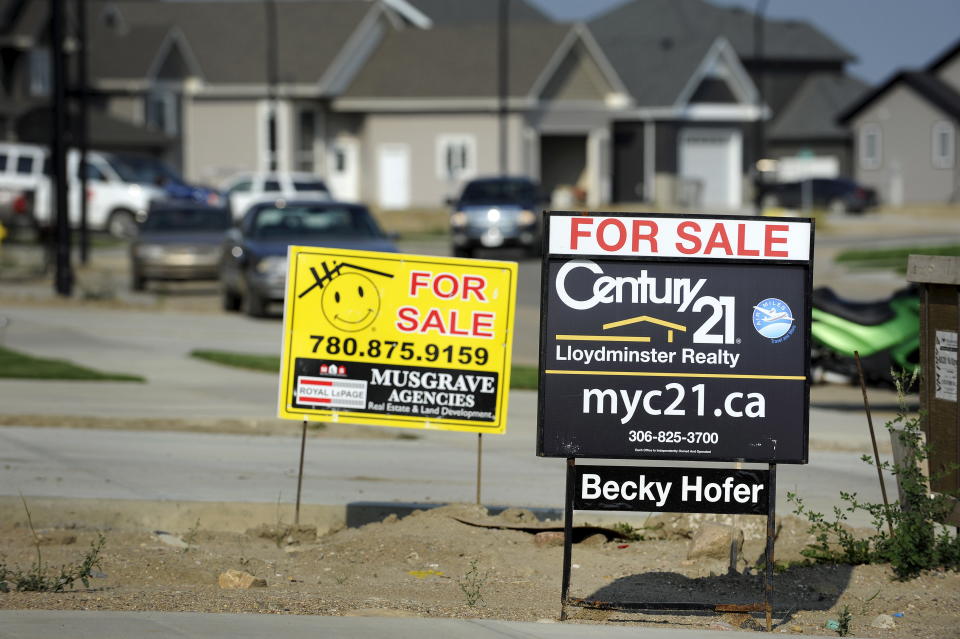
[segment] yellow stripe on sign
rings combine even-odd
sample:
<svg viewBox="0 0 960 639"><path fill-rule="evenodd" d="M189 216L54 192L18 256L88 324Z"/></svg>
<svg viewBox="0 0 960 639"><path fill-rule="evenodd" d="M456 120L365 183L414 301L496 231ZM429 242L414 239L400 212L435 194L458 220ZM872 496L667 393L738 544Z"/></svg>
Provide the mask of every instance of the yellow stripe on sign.
<svg viewBox="0 0 960 639"><path fill-rule="evenodd" d="M805 380L806 376L764 375L734 374L679 373L665 372L608 371L585 371L563 370L545 370L545 374L572 375L596 375L629 376L668 377L695 378L712 378L745 379L788 380Z"/></svg>
<svg viewBox="0 0 960 639"><path fill-rule="evenodd" d="M643 336L637 337L624 337L597 335L572 335L565 334L554 336L557 340L580 341L609 341L632 342L650 342L652 338Z"/></svg>

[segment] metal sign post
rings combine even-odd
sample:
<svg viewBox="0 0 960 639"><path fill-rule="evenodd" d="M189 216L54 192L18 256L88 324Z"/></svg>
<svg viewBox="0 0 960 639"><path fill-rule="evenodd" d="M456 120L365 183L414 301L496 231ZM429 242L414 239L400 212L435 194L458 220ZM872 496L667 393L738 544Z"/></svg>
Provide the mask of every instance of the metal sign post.
<svg viewBox="0 0 960 639"><path fill-rule="evenodd" d="M301 490L302 486L303 470L305 451L305 444L307 428L307 419L304 418L302 426L302 431L299 464L296 499L295 512L295 525L299 525L299 521L301 498Z"/></svg>
<svg viewBox="0 0 960 639"><path fill-rule="evenodd" d="M768 471L713 468L706 469L690 468L616 466L576 466L575 458L567 458L564 543L561 596L561 621L566 619L568 605L594 609L631 611L642 610L674 611L765 612L768 632L772 627L773 569L774 565L776 464L768 464ZM719 602L688 602L640 601L616 602L569 597L572 551L572 523L574 510L665 512L682 512L766 515L767 520L762 603L734 604ZM641 495L656 495L652 500Z"/></svg>
<svg viewBox="0 0 960 639"><path fill-rule="evenodd" d="M307 419L344 423L470 432L477 432L476 502L481 502L483 434L503 434L506 428L518 264L511 262L463 259L291 245L288 256L278 407L279 418L303 420L297 510L298 514Z"/></svg>
<svg viewBox="0 0 960 639"><path fill-rule="evenodd" d="M481 505L481 486L482 454L482 433L478 433L477 442L477 453L476 476L476 504Z"/></svg>
<svg viewBox="0 0 960 639"><path fill-rule="evenodd" d="M813 223L811 219L628 213L549 212L545 212L537 455L567 458L567 496L561 618L570 604L615 609L764 611L771 627L776 468L777 463L807 463L808 450ZM766 514L768 519L763 603L745 604L586 601L569 597L572 513L574 509ZM576 457L605 459L764 463L770 470L605 467L575 466ZM706 486L713 498L701 499L699 486ZM661 499L648 500L654 481ZM617 500L609 497L625 486Z"/></svg>

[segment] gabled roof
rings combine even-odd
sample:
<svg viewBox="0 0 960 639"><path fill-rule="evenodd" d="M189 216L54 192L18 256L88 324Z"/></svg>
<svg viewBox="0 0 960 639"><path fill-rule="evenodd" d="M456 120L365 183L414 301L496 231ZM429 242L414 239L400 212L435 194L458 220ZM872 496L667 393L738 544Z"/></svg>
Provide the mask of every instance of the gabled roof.
<svg viewBox="0 0 960 639"><path fill-rule="evenodd" d="M926 70L930 72L936 72L943 66L960 54L960 40L958 40L950 46L929 64Z"/></svg>
<svg viewBox="0 0 960 639"><path fill-rule="evenodd" d="M389 33L343 94L345 99L402 99L489 98L498 95L497 28L495 24L469 26L442 26L423 31L406 29ZM535 83L571 29L569 25L524 23L512 25L509 31L510 68L507 93L512 97L527 97Z"/></svg>
<svg viewBox="0 0 960 639"><path fill-rule="evenodd" d="M744 60L752 59L754 51L754 14L743 9L718 7L703 0L632 0L594 19L588 24L604 49L613 40L634 40L640 43L669 40L677 48L696 41L712 41L718 36L723 36L731 43L739 57ZM854 60L853 56L830 38L807 23L802 21L764 19L764 57L769 60L788 61L829 61L844 62ZM670 74L674 71L667 66L660 73ZM641 44L642 50L649 50L649 44Z"/></svg>
<svg viewBox="0 0 960 639"><path fill-rule="evenodd" d="M157 34L166 34L175 24L180 30L207 82L223 84L264 84L268 81L267 63L266 3L238 1L132 0L97 0L88 9L92 35L97 29L98 38L92 38L91 57L99 56L104 77L132 78L145 59L153 60L158 48ZM321 2L282 1L275 2L278 34L277 52L281 83L316 84L332 63L367 15L379 7L376 3L359 0L325 0ZM107 6L114 6L128 27L126 35L120 28L111 39L104 35L106 27L100 17ZM110 57L133 57L130 63L122 61L112 62Z"/></svg>
<svg viewBox="0 0 960 639"><path fill-rule="evenodd" d="M839 115L837 121L844 125L863 110L896 86L904 85L910 88L933 105L945 113L960 120L960 93L933 74L927 71L901 71L890 78L881 86L868 93Z"/></svg>
<svg viewBox="0 0 960 639"><path fill-rule="evenodd" d="M1 24L3 40L7 42L18 42L25 46L30 46L38 39L43 38L43 31L46 27L49 3L26 0L7 0L3 18L6 24Z"/></svg>
<svg viewBox="0 0 960 639"><path fill-rule="evenodd" d="M767 130L767 136L772 140L829 139L847 139L850 135L849 130L836 124L836 116L848 107L867 90L868 85L858 79L851 76L832 73L819 73L810 76L803 84L794 97L778 115Z"/></svg>
<svg viewBox="0 0 960 639"><path fill-rule="evenodd" d="M91 40L90 52L88 57L89 71L92 77L118 79L144 79L148 74L162 44L173 28L166 24L146 26L134 26L121 32L116 31L98 22L92 25L88 34Z"/></svg>
<svg viewBox="0 0 960 639"><path fill-rule="evenodd" d="M637 38L622 36L609 36L603 39L596 37L607 57L633 98L637 106L664 106L674 104L706 56L714 40L706 38L691 38L681 42L666 42L660 37ZM590 30L596 35L591 24Z"/></svg>

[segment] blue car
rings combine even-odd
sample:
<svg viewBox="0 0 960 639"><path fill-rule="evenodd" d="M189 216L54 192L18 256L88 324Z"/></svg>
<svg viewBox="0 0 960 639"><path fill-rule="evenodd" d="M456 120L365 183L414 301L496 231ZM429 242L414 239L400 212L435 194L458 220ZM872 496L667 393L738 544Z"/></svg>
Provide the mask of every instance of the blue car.
<svg viewBox="0 0 960 639"><path fill-rule="evenodd" d="M393 242L381 229L367 208L362 205L320 200L280 200L250 206L239 226L227 233L221 252L219 276L224 311L242 311L253 318L265 316L271 303L282 302L285 296L288 246L292 245L389 252L397 252Z"/></svg>
<svg viewBox="0 0 960 639"><path fill-rule="evenodd" d="M123 180L131 183L155 185L163 189L167 200L190 201L211 206L219 206L221 199L220 193L216 190L208 187L189 184L175 171L161 160L150 156L122 153L109 153L107 158Z"/></svg>

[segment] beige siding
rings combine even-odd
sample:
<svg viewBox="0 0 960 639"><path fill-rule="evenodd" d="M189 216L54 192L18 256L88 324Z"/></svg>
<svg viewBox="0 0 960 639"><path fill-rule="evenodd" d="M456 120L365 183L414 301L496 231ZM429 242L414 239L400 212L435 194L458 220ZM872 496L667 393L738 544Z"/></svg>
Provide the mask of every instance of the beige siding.
<svg viewBox="0 0 960 639"><path fill-rule="evenodd" d="M219 184L223 179L236 172L258 169L258 109L256 100L196 100L183 102L184 129L184 174L188 180Z"/></svg>
<svg viewBox="0 0 960 639"><path fill-rule="evenodd" d="M956 90L960 92L960 55L957 55L948 63L941 68L937 75L941 80L950 85Z"/></svg>
<svg viewBox="0 0 960 639"><path fill-rule="evenodd" d="M904 203L930 203L947 201L953 191L956 178L956 157L953 169L938 169L933 167L932 150L933 124L948 119L945 114L928 103L911 90L902 86L893 89L882 99L860 114L853 122L855 138L855 174L858 180L877 189L882 202L897 205L899 199ZM878 169L865 169L862 165L859 146L862 126L873 123L879 126L881 133L881 163Z"/></svg>
<svg viewBox="0 0 960 639"><path fill-rule="evenodd" d="M541 95L544 99L553 101L566 100L581 101L585 100L602 101L610 90L593 58L586 54L581 47L577 46L570 51L550 80Z"/></svg>
<svg viewBox="0 0 960 639"><path fill-rule="evenodd" d="M456 196L463 186L462 182L448 182L439 176L437 154L438 138L444 135L466 135L475 138L478 176L498 173L498 122L496 114L369 114L366 119L364 130L364 145L361 151L361 192L364 200L374 204L379 201L378 186L378 149L384 144L402 144L408 146L410 163L410 202L412 207L433 207L442 206L446 198ZM510 174L522 173L523 120L518 116L510 116L508 136L509 147L508 158Z"/></svg>
<svg viewBox="0 0 960 639"><path fill-rule="evenodd" d="M141 96L109 96L107 104L107 111L109 115L121 120L138 125L143 125L144 109L144 98Z"/></svg>

